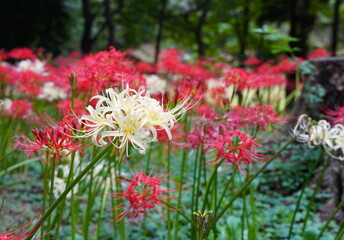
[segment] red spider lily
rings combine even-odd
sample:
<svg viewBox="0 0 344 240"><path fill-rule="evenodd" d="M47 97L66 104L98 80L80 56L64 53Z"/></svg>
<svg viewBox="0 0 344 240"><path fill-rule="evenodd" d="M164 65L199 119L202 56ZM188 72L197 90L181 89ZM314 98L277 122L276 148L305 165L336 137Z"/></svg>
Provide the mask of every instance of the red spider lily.
<svg viewBox="0 0 344 240"><path fill-rule="evenodd" d="M36 57L32 50L28 48L14 48L16 49L12 49L8 54L9 59L10 58L22 60L28 59L32 60L37 58Z"/></svg>
<svg viewBox="0 0 344 240"><path fill-rule="evenodd" d="M244 62L245 65L250 66L255 66L260 64L261 63L261 59L260 61L257 57L254 56L250 56L252 57L247 58Z"/></svg>
<svg viewBox="0 0 344 240"><path fill-rule="evenodd" d="M248 83L248 82L250 79L250 75L245 69L239 68L232 68L234 69L230 69L225 75L225 81L227 85L228 86L232 84L236 84L238 87L238 88L240 91L247 87Z"/></svg>
<svg viewBox="0 0 344 240"><path fill-rule="evenodd" d="M200 115L202 119L205 119L210 121L214 121L216 119L217 115L217 114L214 108L210 107L209 106L205 104L202 104L198 106L196 110L197 110L199 115Z"/></svg>
<svg viewBox="0 0 344 240"><path fill-rule="evenodd" d="M206 152L215 152L215 157L208 161L209 165L213 166L219 163L224 159L224 163L229 163L233 166L239 167L238 168L241 173L241 165L244 164L248 165L260 161L264 158L258 149L259 145L256 142L254 138L239 130L232 130L230 131L226 130L220 135L215 139L208 143L203 144L207 147Z"/></svg>
<svg viewBox="0 0 344 240"><path fill-rule="evenodd" d="M172 145L174 143L176 146L178 142L181 142L185 135L182 131L183 129L183 125L181 124L176 124L171 130L173 136L173 140L171 141ZM168 136L165 130L161 129L157 129L157 138L160 143L167 143L170 141Z"/></svg>
<svg viewBox="0 0 344 240"><path fill-rule="evenodd" d="M278 117L276 112L271 106L267 105L262 106L258 104L256 106L250 107L243 107L239 105L235 107L228 113L224 115L224 118L227 118L231 126L242 127L249 126L253 128L259 127L261 130L265 130L269 124L274 124L279 123L283 119L280 117Z"/></svg>
<svg viewBox="0 0 344 240"><path fill-rule="evenodd" d="M43 148L55 154L58 160L61 156L61 150L67 150L68 152L67 156L73 151L78 151L83 153L82 148L84 148L80 142L75 142L73 137L71 137L71 129L67 124L63 126L54 126L49 129L37 130L39 129L33 129L32 132L34 135L34 139L32 142L28 137L21 135L17 140L15 145L22 149L19 150L27 152L29 156L34 152L38 150Z"/></svg>
<svg viewBox="0 0 344 240"><path fill-rule="evenodd" d="M213 122L215 121L204 119L204 118L194 124L190 132L187 137L187 143L183 146L186 147L192 147L193 149L197 149L198 147L202 145L206 142L210 142L218 137L220 131L224 126L220 123L221 124Z"/></svg>
<svg viewBox="0 0 344 240"><path fill-rule="evenodd" d="M317 49L315 49L308 57L308 59L313 59L323 57L327 57L332 55L332 53L327 51L327 50L319 48Z"/></svg>
<svg viewBox="0 0 344 240"><path fill-rule="evenodd" d="M13 100L10 109L10 113L12 117L16 118L20 118L24 119L30 116L33 112L32 107L32 103L25 100Z"/></svg>
<svg viewBox="0 0 344 240"><path fill-rule="evenodd" d="M33 236L36 231L38 226L39 226L39 222L37 222L31 229L31 226L35 219L37 219L40 215L40 213L34 216L32 219L25 223L15 228L12 228L18 221L22 216L23 212L15 221L4 229L2 231L0 228L0 240L23 240ZM0 208L0 212L2 211L4 202L3 203L3 200Z"/></svg>
<svg viewBox="0 0 344 240"><path fill-rule="evenodd" d="M82 115L84 110L84 103L80 100L77 98L75 98L74 101L74 106L73 110L71 107L72 105L72 101L68 99L59 101L56 105L57 108L61 111L62 115L65 115L73 113L78 117Z"/></svg>
<svg viewBox="0 0 344 240"><path fill-rule="evenodd" d="M7 58L7 54L5 50L4 49L0 49L0 61L5 61Z"/></svg>
<svg viewBox="0 0 344 240"><path fill-rule="evenodd" d="M325 109L324 112L332 117L328 119L335 124L344 124L344 107L340 107L338 110L338 106L335 110L329 109Z"/></svg>
<svg viewBox="0 0 344 240"><path fill-rule="evenodd" d="M124 192L118 192L114 193L114 200L121 200L119 199L126 200L114 208L117 210L126 208L124 211L118 214L116 222L120 222L124 218L129 215L129 222L135 220L141 222L144 215L149 214L148 209L156 209L160 213L158 206L171 210L176 210L166 205L166 201L170 199L175 199L175 197L170 197L167 193L173 193L175 188L163 188L161 184L165 184L169 181L163 177L167 175L159 176L151 176L151 174L147 175L141 172L136 172L132 179L122 176L124 180L128 181L128 186L124 189L120 189ZM117 180L121 182L120 178Z"/></svg>
<svg viewBox="0 0 344 240"><path fill-rule="evenodd" d="M26 100L22 100L18 99L18 100L9 101L9 106L0 108L2 109L1 110L0 116L1 115L11 118L20 119L24 119L29 120L32 116L33 118L33 111L31 102L30 102Z"/></svg>

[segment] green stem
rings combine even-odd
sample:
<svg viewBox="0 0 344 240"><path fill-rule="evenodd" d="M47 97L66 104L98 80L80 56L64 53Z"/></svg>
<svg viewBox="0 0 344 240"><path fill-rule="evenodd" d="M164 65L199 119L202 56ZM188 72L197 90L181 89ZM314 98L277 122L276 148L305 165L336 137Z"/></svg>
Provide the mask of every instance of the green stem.
<svg viewBox="0 0 344 240"><path fill-rule="evenodd" d="M343 235L344 235L344 221L343 221L339 229L339 232L336 237L335 240L341 240Z"/></svg>
<svg viewBox="0 0 344 240"><path fill-rule="evenodd" d="M51 179L50 186L49 192L50 191L49 201L49 205L50 207L53 201L54 185L55 174L56 162L56 154L54 154L54 156L50 163L51 167L51 171L50 175ZM50 231L51 227L51 221L52 216L49 216L48 223L48 231Z"/></svg>
<svg viewBox="0 0 344 240"><path fill-rule="evenodd" d="M313 191L313 193L310 200L308 205L307 208L305 217L302 229L302 235L304 234L306 227L307 223L311 208L312 208L316 194L319 188L324 176L325 172L328 167L330 163L331 158L329 157L328 157L318 179L316 183L316 185Z"/></svg>
<svg viewBox="0 0 344 240"><path fill-rule="evenodd" d="M170 185L171 171L171 166L170 162L171 158L170 150L170 142L168 142L167 162L167 174L168 172L167 181L167 189L170 189ZM168 238L166 239L170 240L172 239L171 224L171 214L170 210L167 210L167 222ZM170 193L168 191L167 193L167 197L169 200ZM169 202L171 201L167 200L167 203L171 203Z"/></svg>
<svg viewBox="0 0 344 240"><path fill-rule="evenodd" d="M184 219L191 223L193 223L191 219L188 217L187 216L187 215L183 213L181 209L177 209L173 206L171 204L165 203L166 207L167 205L168 207L173 209L177 211L179 215L180 214L182 217L186 218Z"/></svg>
<svg viewBox="0 0 344 240"><path fill-rule="evenodd" d="M36 225L34 230L33 230L28 238L30 240L32 237L42 225L44 222L68 194L74 187L88 172L99 160L101 160L104 155L113 147L111 143L108 146L104 148L102 152L100 152L96 158L88 164L85 168L71 183L65 190L54 202L49 208L43 215L39 222Z"/></svg>
<svg viewBox="0 0 344 240"><path fill-rule="evenodd" d="M253 186L251 184L249 190L250 195L249 202L251 210L250 216L248 216L248 212L246 212L247 225L249 226L249 219L252 219L252 228L250 225L249 232L249 239L256 240L258 239L257 234L258 230L257 229L257 221L256 216L257 218L256 205L255 190ZM248 168L247 174L248 179L251 175L250 174L250 170Z"/></svg>
<svg viewBox="0 0 344 240"><path fill-rule="evenodd" d="M197 176L196 177L197 171L198 162L200 150L198 146L195 157L195 162L193 174L192 194L191 205L191 217L193 214L193 212L195 208L194 209L195 195L196 187L195 189L196 184Z"/></svg>
<svg viewBox="0 0 344 240"><path fill-rule="evenodd" d="M215 212L217 212L217 211L220 207L222 203L224 197L229 188L230 187L233 180L235 176L236 170L238 168L234 168L232 176L228 181L222 194L217 205L216 204Z"/></svg>
<svg viewBox="0 0 344 240"><path fill-rule="evenodd" d="M153 143L150 143L149 150L147 156L147 160L145 169L145 173L148 174L150 164L151 156L152 149L153 145Z"/></svg>
<svg viewBox="0 0 344 240"><path fill-rule="evenodd" d="M58 239L59 231L62 221L63 216L63 212L65 208L66 204L66 198L65 198L62 203L62 205L59 211L60 214L59 215L58 223L55 231L54 240ZM68 186L74 174L74 167L75 153L74 150L71 154L71 161L69 171L69 173L67 177L66 186ZM72 222L72 224L76 224L74 223ZM73 205L73 201L72 204L70 205ZM73 240L73 237L72 238Z"/></svg>
<svg viewBox="0 0 344 240"><path fill-rule="evenodd" d="M40 160L40 158L32 158L34 159L29 159L24 161L11 166L4 170L0 172L0 176L1 176L18 168L29 164L36 161Z"/></svg>
<svg viewBox="0 0 344 240"><path fill-rule="evenodd" d="M109 188L110 185L108 181L107 182L105 178L105 180L106 181L105 188L103 193L103 197L102 198L100 210L97 223L97 227L95 239L100 239L101 223L101 219L105 208L106 198Z"/></svg>
<svg viewBox="0 0 344 240"><path fill-rule="evenodd" d="M244 191L242 192L243 204L242 219L241 218L242 223L241 234L241 240L244 240L244 236L245 224L245 220L246 204L246 192Z"/></svg>
<svg viewBox="0 0 344 240"><path fill-rule="evenodd" d="M335 216L340 209L341 211L341 209L344 205L344 199L337 207L333 213L332 211L332 213L325 224L324 225L319 234L316 240L319 240L321 237L323 233L326 229L330 222Z"/></svg>
<svg viewBox="0 0 344 240"><path fill-rule="evenodd" d="M125 240L126 239L125 228L125 224L124 219L119 223L120 231L120 236L121 240ZM116 179L120 177L121 169L121 164L122 154L120 154L119 159L118 163L117 161L116 164L117 168L115 170L116 175ZM116 184L116 191L119 191L120 187L120 183L118 181ZM124 200L117 200L121 202L119 204ZM117 170L117 174L116 172Z"/></svg>
<svg viewBox="0 0 344 240"><path fill-rule="evenodd" d="M93 198L93 189L92 191L93 183L93 172L94 168L93 167L90 169L89 176L90 180L88 184L88 192L87 203L87 207L84 216L83 220L82 229L84 237L84 240L88 240L89 233L88 229L89 229L90 218L93 204L94 203Z"/></svg>
<svg viewBox="0 0 344 240"><path fill-rule="evenodd" d="M217 171L220 165L223 163L224 159L223 159L217 164L216 164L215 168L208 182L207 181L206 190L204 195L203 204L201 210L203 213L206 207L207 201L207 197L209 194L210 188L212 183L216 177L217 175ZM216 205L216 202L215 203Z"/></svg>
<svg viewBox="0 0 344 240"><path fill-rule="evenodd" d="M177 208L180 209L181 207L182 190L182 186L184 179L184 175L185 167L187 152L185 148L183 150L182 161L181 170L180 185L178 193L178 199ZM174 239L177 240L178 240L178 236L179 220L179 215L177 212L175 220L175 224Z"/></svg>
<svg viewBox="0 0 344 240"><path fill-rule="evenodd" d="M312 177L315 170L319 163L323 157L324 155L324 151L322 150L317 160L312 167L311 171L308 176L302 188L299 198L298 197L297 203L293 216L289 230L288 239L289 240L290 240L291 236L292 236L293 224L294 224L297 212L298 212L302 197L305 189L308 185L311 178Z"/></svg>
<svg viewBox="0 0 344 240"><path fill-rule="evenodd" d="M296 139L294 138L293 138L287 142L283 147L279 149L279 151L274 154L271 158L267 160L263 167L258 170L255 175L252 176L242 187L235 195L231 200L232 201L228 202L221 212L211 221L210 226L211 227L213 227L216 223L224 214L231 206L233 203L242 193L251 183L260 173L262 173L269 164L290 144Z"/></svg>

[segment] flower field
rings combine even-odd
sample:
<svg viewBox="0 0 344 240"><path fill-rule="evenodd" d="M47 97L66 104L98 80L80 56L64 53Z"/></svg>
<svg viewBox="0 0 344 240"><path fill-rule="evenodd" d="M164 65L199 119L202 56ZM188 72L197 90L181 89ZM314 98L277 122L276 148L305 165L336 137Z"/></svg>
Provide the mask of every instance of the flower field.
<svg viewBox="0 0 344 240"><path fill-rule="evenodd" d="M246 240L267 239L344 239L344 220L338 221L336 215L344 206L343 199L325 220L319 213L325 200L330 199L331 195L319 191L329 161L344 161L344 107L323 108L318 120L302 114L293 122L291 113L305 86L307 77L314 69L311 59L329 56L329 52L318 48L305 59L280 55L275 60L263 61L255 57L248 58L241 67L207 57L196 61L188 60L183 52L173 49L163 50L157 64L142 62L123 52L111 47L107 50L85 55L73 51L67 56L52 57L43 51L24 48L0 51L0 193L1 197L0 240L11 239L165 239L172 240L193 239L197 240L210 239Z"/></svg>

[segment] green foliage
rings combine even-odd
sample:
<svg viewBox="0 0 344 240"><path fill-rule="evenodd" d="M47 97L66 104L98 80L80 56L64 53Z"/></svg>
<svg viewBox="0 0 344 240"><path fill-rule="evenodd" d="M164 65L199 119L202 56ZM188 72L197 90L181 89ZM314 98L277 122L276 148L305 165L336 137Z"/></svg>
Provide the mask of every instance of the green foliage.
<svg viewBox="0 0 344 240"><path fill-rule="evenodd" d="M299 48L290 46L290 43L298 41L298 39L282 33L277 29L272 27L263 27L265 28L261 28L253 29L252 32L260 34L262 34L264 39L268 41L271 51L272 54L290 53L291 54L296 51L301 50Z"/></svg>
<svg viewBox="0 0 344 240"><path fill-rule="evenodd" d="M319 103L323 102L323 97L325 96L326 92L326 90L320 86L313 86L309 84L305 84L303 88L304 88L304 92L303 96L305 97L308 102L313 103Z"/></svg>

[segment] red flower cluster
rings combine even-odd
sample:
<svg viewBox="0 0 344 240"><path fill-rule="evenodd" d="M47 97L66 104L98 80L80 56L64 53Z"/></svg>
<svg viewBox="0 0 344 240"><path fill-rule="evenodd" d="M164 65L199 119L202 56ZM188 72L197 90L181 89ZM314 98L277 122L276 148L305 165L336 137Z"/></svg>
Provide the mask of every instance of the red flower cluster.
<svg viewBox="0 0 344 240"><path fill-rule="evenodd" d="M267 126L273 124L279 123L283 119L280 117L278 117L276 112L271 106L267 105L262 106L258 104L256 106L250 107L243 107L239 105L234 107L231 111L224 115L224 118L229 122L231 126L240 128L248 126L251 128L259 127L262 131L266 130Z"/></svg>
<svg viewBox="0 0 344 240"><path fill-rule="evenodd" d="M175 191L171 187L170 189L164 188L160 185L167 183L167 180L162 176L155 176L147 175L141 172L135 172L133 179L128 178L123 176L124 180L127 180L129 185L121 192L117 192L113 194L115 196L115 200L119 200L121 199L127 201L118 205L115 210L126 208L123 212L117 215L117 223L127 216L129 216L129 222L136 220L140 222L143 216L147 214L149 209L155 209L159 212L158 206L163 207L170 210L174 210L174 209L166 205L166 201L174 198L167 195L167 193L171 193Z"/></svg>
<svg viewBox="0 0 344 240"><path fill-rule="evenodd" d="M33 117L33 110L32 103L26 100L23 100L19 99L17 100L9 101L8 104L8 106L0 106L1 113L0 114L1 115L11 118L20 119L30 120L30 117ZM6 104L4 100L4 105Z"/></svg>
<svg viewBox="0 0 344 240"><path fill-rule="evenodd" d="M31 60L36 59L36 56L31 49L27 48L17 48L12 50L7 54L8 58L11 58L21 60L29 59Z"/></svg>
<svg viewBox="0 0 344 240"><path fill-rule="evenodd" d="M327 50L319 48L317 49L315 49L308 57L308 59L313 59L323 57L327 57L332 55L332 53L327 51Z"/></svg>
<svg viewBox="0 0 344 240"><path fill-rule="evenodd" d="M54 126L48 129L39 130L37 129L33 129L32 132L34 136L34 141L30 140L27 136L20 135L16 141L16 145L22 151L28 152L29 157L33 152L43 148L55 154L58 160L61 156L61 150L68 150L68 155L73 151L78 151L83 153L82 149L83 147L81 142L75 142L75 139L71 135L71 131L69 126L65 122L61 122L61 126Z"/></svg>
<svg viewBox="0 0 344 240"><path fill-rule="evenodd" d="M253 56L248 58L244 61L244 63L245 65L250 66L256 66L260 64L261 63L261 59L260 61L257 57Z"/></svg>
<svg viewBox="0 0 344 240"><path fill-rule="evenodd" d="M228 130L230 131L225 131L210 142L203 144L207 147L206 152L212 152L215 154L214 158L208 161L209 165L213 166L219 163L224 159L224 163L229 163L233 166L238 167L239 171L242 172L241 165L246 163L246 165L261 161L264 158L258 149L259 146L254 138L239 130Z"/></svg>

